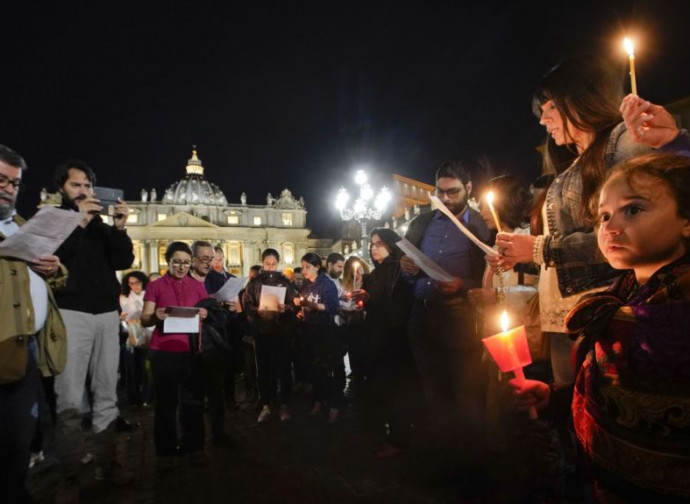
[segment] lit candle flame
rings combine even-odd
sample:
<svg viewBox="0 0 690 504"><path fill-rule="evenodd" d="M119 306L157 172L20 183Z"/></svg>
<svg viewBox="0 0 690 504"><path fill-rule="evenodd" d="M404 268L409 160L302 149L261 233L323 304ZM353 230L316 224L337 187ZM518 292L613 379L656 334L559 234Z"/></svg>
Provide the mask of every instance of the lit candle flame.
<svg viewBox="0 0 690 504"><path fill-rule="evenodd" d="M624 40L624 47L626 51L630 57L634 57L634 45L631 39L627 37Z"/></svg>
<svg viewBox="0 0 690 504"><path fill-rule="evenodd" d="M505 309L502 313L501 318L501 324L502 332L507 332L508 330L509 321L508 317L507 312Z"/></svg>
<svg viewBox="0 0 690 504"><path fill-rule="evenodd" d="M499 233L502 232L499 220L497 214L493 205L494 199L494 195L493 191L488 191L485 197L486 202L488 205L489 209L494 221L496 228Z"/></svg>

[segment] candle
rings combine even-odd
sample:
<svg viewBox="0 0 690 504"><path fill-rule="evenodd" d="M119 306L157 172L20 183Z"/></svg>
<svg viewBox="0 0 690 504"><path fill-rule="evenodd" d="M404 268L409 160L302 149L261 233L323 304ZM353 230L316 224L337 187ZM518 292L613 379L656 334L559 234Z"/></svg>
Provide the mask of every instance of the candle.
<svg viewBox="0 0 690 504"><path fill-rule="evenodd" d="M635 67L634 44L630 38L626 37L624 40L624 45L625 49L628 54L629 58L630 71L631 89L632 94L637 95L636 76L635 71Z"/></svg>
<svg viewBox="0 0 690 504"><path fill-rule="evenodd" d="M352 289L353 291L356 290L356 280L357 270L359 266L359 263L357 262L353 262L352 266L353 272L353 285Z"/></svg>
<svg viewBox="0 0 690 504"><path fill-rule="evenodd" d="M501 317L502 332L482 339L483 343L498 366L501 372L506 372L513 371L517 380L521 385L526 380L523 371L523 367L529 365L532 361L527 340L525 327L524 325L508 330L509 321L506 310L504 310ZM537 414L536 409L530 407L529 414L530 418L537 419Z"/></svg>
<svg viewBox="0 0 690 504"><path fill-rule="evenodd" d="M498 232L502 231L498 217L496 213L493 205L494 197L493 191L489 191L486 196L486 201L488 205L495 224Z"/></svg>

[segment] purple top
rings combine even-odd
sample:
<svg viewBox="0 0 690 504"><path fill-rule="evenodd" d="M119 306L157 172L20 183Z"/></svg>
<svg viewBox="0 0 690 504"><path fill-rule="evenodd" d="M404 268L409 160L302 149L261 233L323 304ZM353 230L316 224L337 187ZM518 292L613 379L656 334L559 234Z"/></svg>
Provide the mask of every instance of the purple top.
<svg viewBox="0 0 690 504"><path fill-rule="evenodd" d="M150 301L155 303L157 308L164 308L168 306L193 307L201 300L208 297L204 284L191 277L187 276L180 280L174 278L168 274L147 286L144 301ZM150 349L177 353L189 351L189 336L185 333L163 333L163 322L158 322L153 332Z"/></svg>

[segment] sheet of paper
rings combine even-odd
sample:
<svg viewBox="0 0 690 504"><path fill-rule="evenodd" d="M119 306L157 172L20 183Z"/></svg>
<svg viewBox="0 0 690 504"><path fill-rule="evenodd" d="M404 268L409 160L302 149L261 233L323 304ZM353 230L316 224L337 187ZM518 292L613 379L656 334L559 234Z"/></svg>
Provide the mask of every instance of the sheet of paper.
<svg viewBox="0 0 690 504"><path fill-rule="evenodd" d="M395 244L407 255L431 278L438 281L447 282L453 281L453 277L431 259L423 253L410 242L406 239L402 239Z"/></svg>
<svg viewBox="0 0 690 504"><path fill-rule="evenodd" d="M199 327L200 318L198 314L192 317L179 317L169 316L164 320L163 333L199 333Z"/></svg>
<svg viewBox="0 0 690 504"><path fill-rule="evenodd" d="M55 208L51 206L46 206L41 209L12 235L0 243L0 255L7 257L13 257L29 261L33 261L40 256L53 254L84 218L80 213Z"/></svg>
<svg viewBox="0 0 690 504"><path fill-rule="evenodd" d="M259 306L259 310L268 311L279 311L279 305L285 303L286 291L286 287L262 285Z"/></svg>
<svg viewBox="0 0 690 504"><path fill-rule="evenodd" d="M460 222L436 196L432 195L431 194L430 199L435 205L435 207L449 217L452 222L459 228L461 232L483 251L489 255L498 255L498 252L487 245L480 240L465 226Z"/></svg>
<svg viewBox="0 0 690 504"><path fill-rule="evenodd" d="M209 296L221 302L231 302L236 301L239 293L246 284L248 279L247 277L232 277L227 280L227 282L215 293Z"/></svg>
<svg viewBox="0 0 690 504"><path fill-rule="evenodd" d="M196 307L188 307L170 306L165 307L165 313L172 317L189 318L193 317L197 315L200 309Z"/></svg>

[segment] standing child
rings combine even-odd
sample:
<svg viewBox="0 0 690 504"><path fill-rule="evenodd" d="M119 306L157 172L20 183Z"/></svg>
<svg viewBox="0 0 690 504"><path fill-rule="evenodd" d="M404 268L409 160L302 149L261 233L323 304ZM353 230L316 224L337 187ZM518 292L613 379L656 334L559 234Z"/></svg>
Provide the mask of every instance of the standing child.
<svg viewBox="0 0 690 504"><path fill-rule="evenodd" d="M567 332L583 336L578 351L579 370L572 395L572 414L578 441L592 479L594 495L598 502L675 502L690 499L690 253L690 158L675 155L651 154L624 162L613 169L601 190L598 206L598 244L602 253L615 269L625 270L609 290L584 297L568 315ZM542 382L530 381L521 387L513 381L520 407L555 408L569 395L567 390L551 388Z"/></svg>

